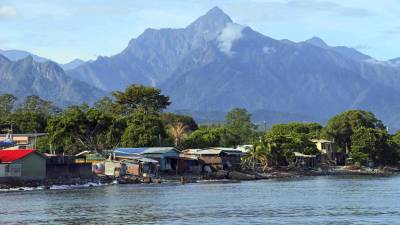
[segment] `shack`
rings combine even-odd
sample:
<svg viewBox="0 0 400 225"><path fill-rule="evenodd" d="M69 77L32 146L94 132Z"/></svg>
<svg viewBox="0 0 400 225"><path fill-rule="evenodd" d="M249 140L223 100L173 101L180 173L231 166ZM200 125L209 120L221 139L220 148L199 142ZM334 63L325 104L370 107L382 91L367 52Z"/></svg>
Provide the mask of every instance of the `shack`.
<svg viewBox="0 0 400 225"><path fill-rule="evenodd" d="M116 176L122 176L129 175L139 177L158 177L159 165L158 161L148 158L142 157L138 157L132 156L134 157L120 157L118 161L116 160L105 160L105 175Z"/></svg>
<svg viewBox="0 0 400 225"><path fill-rule="evenodd" d="M126 168L125 164L124 164L119 161L112 160L110 159L111 160L106 160L104 163L105 170L104 174L110 176L116 176L114 177L124 176L126 173Z"/></svg>
<svg viewBox="0 0 400 225"><path fill-rule="evenodd" d="M202 167L199 161L199 157L200 156L182 153L179 155L178 168L178 173L191 173L198 174L202 171Z"/></svg>
<svg viewBox="0 0 400 225"><path fill-rule="evenodd" d="M191 155L198 156L199 163L202 165L204 170L204 166L208 166L215 170L222 170L220 169L228 170L239 169L240 167L241 158L244 154L243 152L237 149L229 148L224 148L214 147L216 148L198 149L190 149L183 151L187 155Z"/></svg>
<svg viewBox="0 0 400 225"><path fill-rule="evenodd" d="M298 152L294 152L294 160L293 162L294 166L298 167L307 168L311 168L315 167L317 163L316 156L317 155L306 155Z"/></svg>
<svg viewBox="0 0 400 225"><path fill-rule="evenodd" d="M46 177L50 179L65 178L88 178L92 177L92 163L75 163L75 157L73 156L53 155L49 155L47 158L46 167L47 173Z"/></svg>
<svg viewBox="0 0 400 225"><path fill-rule="evenodd" d="M141 156L147 158L153 159L158 161L159 165L159 171L176 171L177 169L179 157L180 152L176 149L172 147L150 147L148 148L118 148L113 150L113 155L115 159L132 156Z"/></svg>
<svg viewBox="0 0 400 225"><path fill-rule="evenodd" d="M82 164L89 163L92 165L92 169L93 173L98 174L104 174L105 170L105 166L104 163L106 159L103 155L97 152L87 151L83 151L75 155L75 163L80 163Z"/></svg>
<svg viewBox="0 0 400 225"><path fill-rule="evenodd" d="M335 164L339 164L338 161L339 160L340 161L339 157L337 157L337 152L336 143L333 141L326 140L322 139L312 139L311 141L315 144L321 155L321 162L324 163Z"/></svg>
<svg viewBox="0 0 400 225"><path fill-rule="evenodd" d="M0 150L0 179L7 180L7 178L22 180L40 180L45 179L46 175L46 157L40 153L31 149L26 150Z"/></svg>

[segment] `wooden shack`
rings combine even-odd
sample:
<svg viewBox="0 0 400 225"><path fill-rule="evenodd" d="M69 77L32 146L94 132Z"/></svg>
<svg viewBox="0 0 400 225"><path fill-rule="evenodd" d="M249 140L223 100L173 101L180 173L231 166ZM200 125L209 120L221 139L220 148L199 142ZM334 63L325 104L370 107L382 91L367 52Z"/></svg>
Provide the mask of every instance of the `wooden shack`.
<svg viewBox="0 0 400 225"><path fill-rule="evenodd" d="M200 164L204 166L209 166L215 170L230 170L239 169L240 167L241 158L244 153L238 149L226 148L222 148L214 147L216 148L196 149L190 149L183 151L184 154L197 156Z"/></svg>

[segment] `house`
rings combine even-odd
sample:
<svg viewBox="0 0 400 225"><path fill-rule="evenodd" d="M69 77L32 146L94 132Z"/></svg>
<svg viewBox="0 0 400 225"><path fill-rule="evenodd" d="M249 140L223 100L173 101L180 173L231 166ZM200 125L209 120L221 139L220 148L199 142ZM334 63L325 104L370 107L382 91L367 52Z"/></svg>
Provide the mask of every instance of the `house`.
<svg viewBox="0 0 400 225"><path fill-rule="evenodd" d="M41 180L46 178L46 157L40 153L36 151L31 149L25 150L0 150L0 178L9 178L25 180Z"/></svg>
<svg viewBox="0 0 400 225"><path fill-rule="evenodd" d="M138 158L133 158L124 160L121 162L125 163L126 167L126 174L141 177L149 177L147 176L153 177L157 177L158 175L159 166L159 162L156 160L148 158L142 157L136 157Z"/></svg>
<svg viewBox="0 0 400 225"><path fill-rule="evenodd" d="M104 163L105 170L104 174L110 176L116 176L114 177L124 176L126 173L126 168L124 164L119 161L111 160L106 160Z"/></svg>
<svg viewBox="0 0 400 225"><path fill-rule="evenodd" d="M140 156L156 160L159 162L159 171L176 171L177 169L179 157L180 152L176 149L172 147L149 147L147 148L117 148L113 150L113 155L115 159L121 158L129 156Z"/></svg>
<svg viewBox="0 0 400 225"><path fill-rule="evenodd" d="M337 152L336 143L332 141L321 139L319 140L315 139L310 140L315 144L318 150L320 151L321 155L321 161L324 162L334 162L336 165L337 157Z"/></svg>
<svg viewBox="0 0 400 225"><path fill-rule="evenodd" d="M293 164L297 167L307 168L311 168L315 167L317 162L316 157L316 155L306 155L298 152L294 152L294 159Z"/></svg>
<svg viewBox="0 0 400 225"><path fill-rule="evenodd" d="M197 149L190 149L183 151L184 154L197 156L200 164L204 166L211 166L214 170L229 169L236 169L240 168L241 157L244 155L243 152L237 149L230 148L226 148L214 147L215 148Z"/></svg>
<svg viewBox="0 0 400 225"><path fill-rule="evenodd" d="M85 164L88 163L92 165L92 172L94 172L96 174L104 174L105 170L105 166L104 163L106 159L107 158L103 155L97 152L90 151L86 150L88 151L83 151L75 155L75 163L81 164Z"/></svg>
<svg viewBox="0 0 400 225"><path fill-rule="evenodd" d="M119 161L113 160L105 160L105 175L114 176L121 176L130 175L140 177L158 177L159 165L158 161L148 158L136 156L128 157L122 159L121 157Z"/></svg>
<svg viewBox="0 0 400 225"><path fill-rule="evenodd" d="M37 139L37 138L49 135L46 133L38 133L18 134L13 134L7 133L9 134L0 134L0 143L6 144L11 142L12 143L16 145L28 145L32 147L34 147L36 143Z"/></svg>
<svg viewBox="0 0 400 225"><path fill-rule="evenodd" d="M199 161L199 157L200 156L182 153L179 155L178 168L178 172L181 173L190 173L199 174L202 170L202 166Z"/></svg>

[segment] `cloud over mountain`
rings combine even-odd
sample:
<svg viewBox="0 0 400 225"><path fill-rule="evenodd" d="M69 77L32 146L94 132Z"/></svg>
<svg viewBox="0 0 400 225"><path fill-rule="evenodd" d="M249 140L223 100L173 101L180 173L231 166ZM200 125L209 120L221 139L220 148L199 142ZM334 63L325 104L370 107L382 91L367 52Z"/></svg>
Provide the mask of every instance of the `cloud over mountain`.
<svg viewBox="0 0 400 225"><path fill-rule="evenodd" d="M12 17L17 16L17 11L14 7L7 5L0 5L0 18L3 17Z"/></svg>
<svg viewBox="0 0 400 225"><path fill-rule="evenodd" d="M220 34L217 39L220 42L219 45L220 50L228 55L232 55L234 53L230 50L234 42L242 37L242 31L244 28L244 26L234 23L227 23L225 27L222 30Z"/></svg>

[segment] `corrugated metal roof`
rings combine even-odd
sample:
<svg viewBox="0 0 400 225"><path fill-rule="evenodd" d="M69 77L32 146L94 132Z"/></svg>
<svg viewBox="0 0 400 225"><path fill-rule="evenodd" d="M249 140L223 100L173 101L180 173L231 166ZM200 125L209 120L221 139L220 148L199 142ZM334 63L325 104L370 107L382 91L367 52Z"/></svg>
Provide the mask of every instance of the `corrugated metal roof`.
<svg viewBox="0 0 400 225"><path fill-rule="evenodd" d="M29 148L29 150L0 150L0 162L3 163L11 163L15 161L23 158L32 153L33 153L37 152Z"/></svg>
<svg viewBox="0 0 400 225"><path fill-rule="evenodd" d="M172 147L148 147L146 148L118 148L114 149L115 154L116 153L129 154L162 154L167 153L172 151L178 153L179 153L179 151Z"/></svg>
<svg viewBox="0 0 400 225"><path fill-rule="evenodd" d="M214 148L198 149L188 149L184 151L185 154L200 155L218 155L222 152L224 152L228 154L242 154L243 152L237 149L230 148L216 147L212 147Z"/></svg>
<svg viewBox="0 0 400 225"><path fill-rule="evenodd" d="M298 152L294 152L294 154L296 157L300 157L311 158L316 157L316 155L306 155Z"/></svg>
<svg viewBox="0 0 400 225"><path fill-rule="evenodd" d="M16 137L39 137L48 135L48 133L27 133L25 134L11 134L11 136ZM5 137L9 134L0 134L0 137Z"/></svg>

